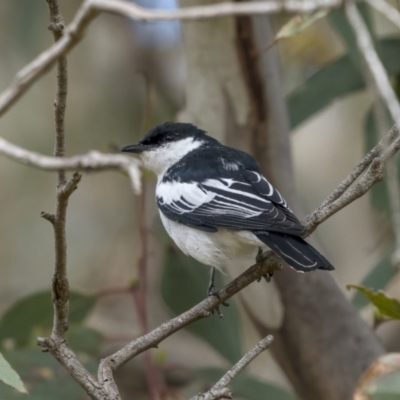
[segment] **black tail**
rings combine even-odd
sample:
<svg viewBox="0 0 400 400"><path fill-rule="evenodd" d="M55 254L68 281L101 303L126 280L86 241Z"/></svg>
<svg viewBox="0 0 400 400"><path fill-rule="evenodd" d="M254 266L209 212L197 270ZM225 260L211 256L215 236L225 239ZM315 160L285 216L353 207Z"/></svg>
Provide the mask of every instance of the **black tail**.
<svg viewBox="0 0 400 400"><path fill-rule="evenodd" d="M257 237L260 240L281 257L291 267L298 271L307 272L317 269L330 270L334 270L334 268L327 259L309 244L299 237L279 233L263 232L253 232Z"/></svg>

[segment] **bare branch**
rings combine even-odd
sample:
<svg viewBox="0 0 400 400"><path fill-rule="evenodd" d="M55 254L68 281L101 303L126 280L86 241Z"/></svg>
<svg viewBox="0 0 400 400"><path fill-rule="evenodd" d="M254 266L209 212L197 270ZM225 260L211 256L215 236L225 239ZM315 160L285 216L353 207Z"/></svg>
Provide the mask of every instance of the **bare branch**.
<svg viewBox="0 0 400 400"><path fill-rule="evenodd" d="M0 153L15 161L44 170L55 171L62 169L67 170L75 170L88 171L112 169L121 170L129 174L133 188L136 194L141 192L141 183L140 178L141 174L139 168L140 164L138 160L122 154L106 154L95 151L91 151L83 155L66 158L54 157L41 155L37 153L29 151L15 145L0 137Z"/></svg>
<svg viewBox="0 0 400 400"><path fill-rule="evenodd" d="M46 338L38 338L37 344L42 347L43 351L47 351L51 353L69 373L85 390L92 399L101 400L115 400L108 397L105 391L96 380L82 365L77 359L76 356L67 345L65 341L56 344L52 339Z"/></svg>
<svg viewBox="0 0 400 400"><path fill-rule="evenodd" d="M212 310L256 280L277 269L280 264L279 258L273 252L267 252L263 261L254 265L248 269L238 277L223 288L219 293L219 298L212 296L207 298L189 310L178 316L164 323L152 331L141 337L131 342L115 353L106 358L101 361L98 374L98 379L101 384L106 385L116 385L113 381L113 372L128 361L144 351L155 347L162 341L177 331L191 323L198 320L209 316Z"/></svg>
<svg viewBox="0 0 400 400"><path fill-rule="evenodd" d="M203 6L187 7L176 10L152 10L143 8L137 5L123 1L93 0L93 6L100 11L105 11L122 15L135 19L144 21L165 20L195 20L228 16L266 14L284 12L311 12L317 9L337 7L341 4L341 1L335 0L286 0L255 2L231 3L229 2Z"/></svg>
<svg viewBox="0 0 400 400"><path fill-rule="evenodd" d="M366 0L371 6L383 15L399 28L400 28L400 12L394 7L390 4L384 0Z"/></svg>
<svg viewBox="0 0 400 400"><path fill-rule="evenodd" d="M252 361L260 354L269 347L273 340L273 335L269 335L260 341L254 348L244 355L244 357L229 370L210 390L205 393L193 397L189 400L208 400L229 399L233 399L232 395L227 387L231 381L235 378L237 374L241 371Z"/></svg>
<svg viewBox="0 0 400 400"><path fill-rule="evenodd" d="M80 173L75 173L72 179L66 184L66 178L65 171L59 169L58 173L56 201L56 210L49 220L47 213L41 214L51 222L54 230L55 248L55 264L52 285L52 296L54 308L54 320L51 338L57 343L64 341L65 335L69 325L68 319L69 305L69 285L67 274L66 232L65 231L67 206L69 197L76 188L81 178ZM66 106L67 90L68 81L67 76L67 61L65 56L61 56L57 62L57 84L56 97L54 103L56 136L55 137L54 156L63 157L65 153L65 129L64 122ZM63 34L64 24L63 18L59 9L57 0L47 0L50 16L50 24L49 28L53 33L55 41L60 40Z"/></svg>
<svg viewBox="0 0 400 400"><path fill-rule="evenodd" d="M0 116L4 114L33 83L53 66L57 59L66 54L80 42L87 27L100 12L108 12L139 20L191 20L218 17L232 15L245 15L275 13L283 11L296 12L309 12L318 8L326 7L337 7L341 4L341 0L283 0L263 2L241 3L227 3L198 7L189 7L175 11L167 10L149 10L128 2L117 0L85 0L72 21L66 28L62 37L52 46L38 56L30 63L20 70L12 82L0 95Z"/></svg>

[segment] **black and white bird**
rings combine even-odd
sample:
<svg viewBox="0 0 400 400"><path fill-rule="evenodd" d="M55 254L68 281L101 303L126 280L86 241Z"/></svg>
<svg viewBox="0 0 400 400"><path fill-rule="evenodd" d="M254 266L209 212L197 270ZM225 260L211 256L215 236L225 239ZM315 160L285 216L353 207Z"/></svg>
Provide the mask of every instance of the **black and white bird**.
<svg viewBox="0 0 400 400"><path fill-rule="evenodd" d="M271 249L281 257L286 263L297 271L306 272L317 269L330 270L335 269L328 260L302 238L306 232L304 227L293 213L280 194L261 173L254 158L247 153L223 145L192 124L167 122L151 129L138 144L126 146L121 151L139 154L145 167L157 175L156 199L163 225L178 247L186 254L205 264L222 270L235 258L255 258L259 249Z"/></svg>

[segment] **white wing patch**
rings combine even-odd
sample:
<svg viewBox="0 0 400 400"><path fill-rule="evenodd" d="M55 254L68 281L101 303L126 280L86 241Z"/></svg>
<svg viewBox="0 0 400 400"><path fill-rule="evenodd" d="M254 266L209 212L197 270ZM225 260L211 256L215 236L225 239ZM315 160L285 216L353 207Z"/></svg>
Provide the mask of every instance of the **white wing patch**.
<svg viewBox="0 0 400 400"><path fill-rule="evenodd" d="M180 214L192 211L199 207L212 201L215 196L215 193L205 191L197 183L185 183L175 181L171 182L161 182L157 185L156 194L157 198L164 204L171 206Z"/></svg>
<svg viewBox="0 0 400 400"><path fill-rule="evenodd" d="M266 205L272 202L246 190L233 189L232 185L248 187L251 185L244 182L238 182L232 179L208 179L201 184L193 183L184 183L176 181L168 182L160 182L156 190L156 195L161 204L167 205L179 214L183 214L192 212L202 206L202 210L197 210L196 214L205 216L216 215L223 215L238 216L244 218L250 218L255 217L267 212L271 212L275 209L266 210Z"/></svg>

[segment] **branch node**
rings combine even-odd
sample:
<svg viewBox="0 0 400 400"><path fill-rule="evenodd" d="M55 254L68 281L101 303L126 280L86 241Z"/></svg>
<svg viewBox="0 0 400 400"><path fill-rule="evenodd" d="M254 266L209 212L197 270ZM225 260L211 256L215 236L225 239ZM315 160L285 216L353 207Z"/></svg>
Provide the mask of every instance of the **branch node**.
<svg viewBox="0 0 400 400"><path fill-rule="evenodd" d="M77 189L78 185L81 180L82 176L82 174L76 171L73 175L70 180L67 181L67 183L59 187L59 191L60 195L66 198L67 198Z"/></svg>
<svg viewBox="0 0 400 400"><path fill-rule="evenodd" d="M50 30L53 34L58 35L62 35L64 30L64 24L62 23L52 23L48 26L48 30Z"/></svg>
<svg viewBox="0 0 400 400"><path fill-rule="evenodd" d="M42 211L40 215L42 218L48 221L52 224L54 225L55 221L55 215L51 213L49 213Z"/></svg>

